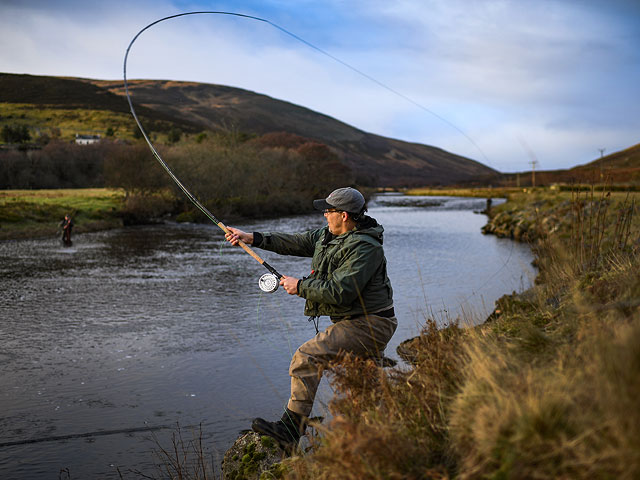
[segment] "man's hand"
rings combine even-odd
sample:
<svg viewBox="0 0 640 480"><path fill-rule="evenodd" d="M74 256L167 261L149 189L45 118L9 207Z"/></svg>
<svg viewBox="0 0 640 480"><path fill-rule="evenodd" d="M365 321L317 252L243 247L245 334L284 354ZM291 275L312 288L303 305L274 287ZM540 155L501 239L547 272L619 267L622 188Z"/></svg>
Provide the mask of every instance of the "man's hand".
<svg viewBox="0 0 640 480"><path fill-rule="evenodd" d="M297 295L298 291L297 287L299 279L297 278L286 276L283 275L280 280L279 284L283 287L288 294L293 295Z"/></svg>
<svg viewBox="0 0 640 480"><path fill-rule="evenodd" d="M253 241L253 233L248 233L238 229L230 227L227 227L230 233L225 233L225 239L230 243L236 247L240 241L248 245L252 245Z"/></svg>

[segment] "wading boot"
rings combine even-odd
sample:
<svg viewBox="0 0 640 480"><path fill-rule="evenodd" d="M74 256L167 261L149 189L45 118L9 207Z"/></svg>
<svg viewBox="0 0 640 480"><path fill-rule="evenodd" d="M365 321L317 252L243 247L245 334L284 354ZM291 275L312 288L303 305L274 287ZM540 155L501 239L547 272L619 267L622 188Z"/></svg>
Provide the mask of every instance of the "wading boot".
<svg viewBox="0 0 640 480"><path fill-rule="evenodd" d="M252 430L260 434L269 436L276 440L282 449L289 454L297 447L299 439L304 433L306 429L307 418L301 415L286 409L281 419L275 422L270 422L260 418L254 419L252 423Z"/></svg>

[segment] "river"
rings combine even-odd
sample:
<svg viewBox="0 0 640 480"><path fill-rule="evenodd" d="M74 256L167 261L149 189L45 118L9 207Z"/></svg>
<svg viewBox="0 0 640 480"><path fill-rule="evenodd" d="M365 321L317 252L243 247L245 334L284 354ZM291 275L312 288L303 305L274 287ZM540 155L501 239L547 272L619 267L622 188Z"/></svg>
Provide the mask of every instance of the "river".
<svg viewBox="0 0 640 480"><path fill-rule="evenodd" d="M59 478L103 478L135 478L132 469L154 476L158 460L153 454L157 441L167 448L178 423L186 441L201 427L208 458L217 465L241 429L249 428L252 417L278 418L289 394L288 364L294 349L316 332L302 313L304 300L286 294L281 288L273 294L261 293L256 282L266 270L243 251L225 243L222 232L214 225L171 224L128 228L74 236L74 246L65 248L56 239L0 242L0 479ZM532 255L527 245L480 234L487 216L473 212L485 208L485 199L383 195L373 200L368 213L385 226L385 246L399 327L386 353L396 359L395 347L402 341L418 334L426 318L435 318L441 325L460 317L467 323L483 322L501 295L529 287L533 279ZM235 226L250 231L299 231L324 225L322 214L247 222ZM308 274L310 260L257 252L280 272L296 277ZM313 414L322 415L332 394L328 383L323 379ZM321 329L329 325L328 318L321 318Z"/></svg>

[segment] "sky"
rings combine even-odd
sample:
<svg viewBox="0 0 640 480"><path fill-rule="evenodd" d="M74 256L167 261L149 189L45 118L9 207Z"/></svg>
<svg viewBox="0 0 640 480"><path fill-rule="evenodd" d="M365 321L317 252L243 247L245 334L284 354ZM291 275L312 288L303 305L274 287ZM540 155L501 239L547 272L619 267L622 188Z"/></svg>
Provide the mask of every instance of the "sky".
<svg viewBox="0 0 640 480"><path fill-rule="evenodd" d="M228 15L212 14L191 15L163 21L144 31L131 46L127 60L127 79L144 78L203 82L238 87L304 106L335 118L367 132L433 146L474 159L503 172L527 171L535 159L537 169L569 168L600 157L640 143L640 0L237 0L233 1L131 0L0 0L0 72L122 80L125 51L137 33L151 23L167 16L196 11L223 11L258 17L268 22Z"/></svg>

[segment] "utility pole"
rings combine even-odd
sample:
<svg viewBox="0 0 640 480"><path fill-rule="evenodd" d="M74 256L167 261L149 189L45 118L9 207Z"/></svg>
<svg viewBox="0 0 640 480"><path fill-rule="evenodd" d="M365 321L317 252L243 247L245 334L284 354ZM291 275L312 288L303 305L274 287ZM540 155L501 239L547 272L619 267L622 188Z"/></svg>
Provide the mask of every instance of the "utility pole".
<svg viewBox="0 0 640 480"><path fill-rule="evenodd" d="M534 159L529 162L531 164L532 180L532 188L535 187L535 167L538 162L538 161Z"/></svg>
<svg viewBox="0 0 640 480"><path fill-rule="evenodd" d="M598 149L600 152L600 158L601 160L599 166L600 164L600 179L602 182L603 178L603 163L602 161L603 155L606 149L604 148L600 148Z"/></svg>

